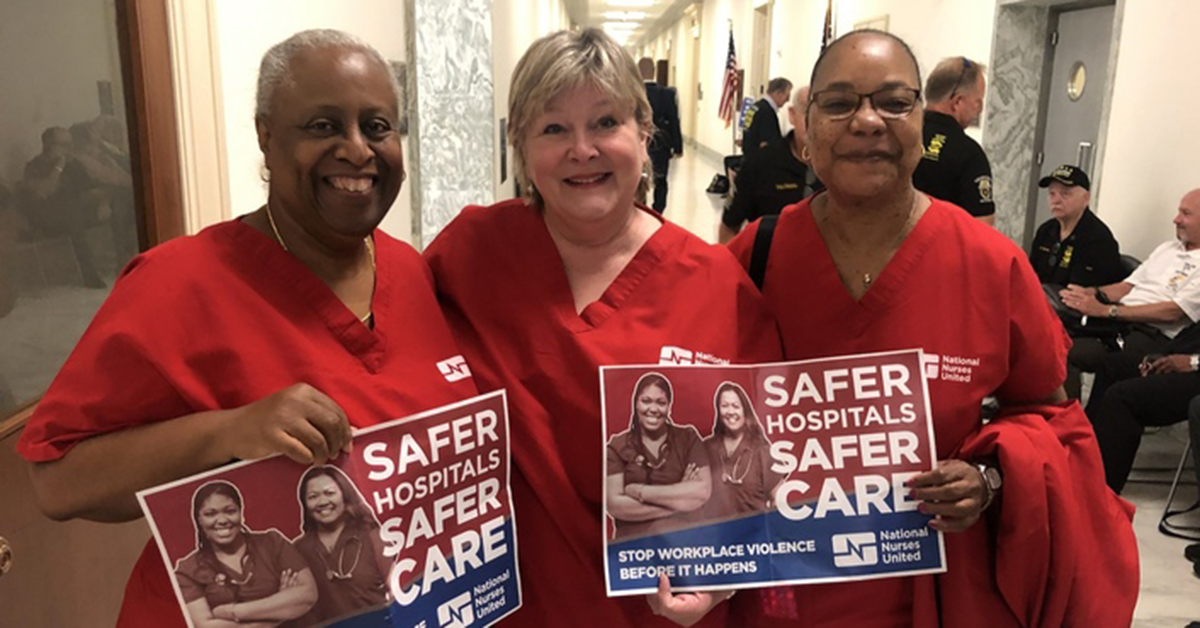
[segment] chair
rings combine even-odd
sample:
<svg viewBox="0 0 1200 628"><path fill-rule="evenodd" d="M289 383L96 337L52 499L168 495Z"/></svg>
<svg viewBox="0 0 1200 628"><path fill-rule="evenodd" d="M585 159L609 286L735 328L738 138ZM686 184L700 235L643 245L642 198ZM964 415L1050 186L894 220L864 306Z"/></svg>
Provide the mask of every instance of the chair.
<svg viewBox="0 0 1200 628"><path fill-rule="evenodd" d="M1121 254L1120 257L1120 265L1122 272L1122 279L1127 278L1141 264L1140 260L1133 256L1125 254Z"/></svg>
<svg viewBox="0 0 1200 628"><path fill-rule="evenodd" d="M1169 536L1196 541L1200 541L1200 527L1193 525L1184 525L1173 523L1170 519L1174 516L1191 512L1200 508L1200 495L1192 506L1172 511L1173 502L1187 461L1192 454L1194 445L1191 437L1192 431L1176 468L1175 473L1158 526L1160 532ZM1188 412L1189 423L1195 423L1200 422L1200 395L1190 402ZM1200 475L1200 468L1195 472Z"/></svg>

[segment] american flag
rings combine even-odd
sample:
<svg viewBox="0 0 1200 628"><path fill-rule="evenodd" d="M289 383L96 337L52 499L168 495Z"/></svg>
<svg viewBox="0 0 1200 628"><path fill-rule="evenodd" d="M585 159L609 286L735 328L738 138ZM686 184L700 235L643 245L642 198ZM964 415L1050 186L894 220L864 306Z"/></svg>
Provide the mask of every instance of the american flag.
<svg viewBox="0 0 1200 628"><path fill-rule="evenodd" d="M738 91L738 66L732 30L730 30L729 46L721 99L718 110L719 117L724 121L726 128L730 126L735 114L735 107Z"/></svg>

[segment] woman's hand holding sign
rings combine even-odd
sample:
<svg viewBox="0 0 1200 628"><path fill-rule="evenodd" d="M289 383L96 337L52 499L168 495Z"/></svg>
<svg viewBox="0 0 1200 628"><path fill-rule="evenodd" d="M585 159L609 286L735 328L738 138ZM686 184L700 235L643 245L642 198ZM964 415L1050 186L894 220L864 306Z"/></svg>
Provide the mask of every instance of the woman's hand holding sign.
<svg viewBox="0 0 1200 628"><path fill-rule="evenodd" d="M734 591L707 591L672 594L670 588L670 583L666 573L659 576L658 592L647 596L647 600L654 614L664 617L682 626L691 626L703 618L709 611L720 603L729 599L733 595Z"/></svg>
<svg viewBox="0 0 1200 628"><path fill-rule="evenodd" d="M918 511L936 516L929 524L935 529L947 532L960 532L969 528L978 520L988 503L988 489L979 470L970 464L961 460L941 460L937 468L914 476L907 484L912 490L912 499L921 501Z"/></svg>
<svg viewBox="0 0 1200 628"><path fill-rule="evenodd" d="M343 450L349 452L352 437L351 428L344 411L336 402L316 388L303 383L298 383L228 413L228 447L236 458L245 460L256 459L277 453L281 453L301 464L319 464L337 457Z"/></svg>

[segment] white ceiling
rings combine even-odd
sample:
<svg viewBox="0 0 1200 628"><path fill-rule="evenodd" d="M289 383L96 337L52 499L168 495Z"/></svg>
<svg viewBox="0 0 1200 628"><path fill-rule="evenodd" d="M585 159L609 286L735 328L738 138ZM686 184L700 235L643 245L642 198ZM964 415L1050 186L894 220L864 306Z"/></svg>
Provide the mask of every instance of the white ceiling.
<svg viewBox="0 0 1200 628"><path fill-rule="evenodd" d="M631 47L643 44L677 21L687 7L699 0L564 0L568 14L573 21L583 26L593 26L603 28L619 42Z"/></svg>

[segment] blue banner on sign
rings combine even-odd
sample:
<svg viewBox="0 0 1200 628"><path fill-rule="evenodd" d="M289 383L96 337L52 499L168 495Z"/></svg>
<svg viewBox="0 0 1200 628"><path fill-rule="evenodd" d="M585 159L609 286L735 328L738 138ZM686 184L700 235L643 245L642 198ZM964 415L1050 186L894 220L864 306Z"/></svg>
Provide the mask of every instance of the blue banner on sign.
<svg viewBox="0 0 1200 628"><path fill-rule="evenodd" d="M449 581L439 581L407 607L394 603L387 612L391 615L390 627L398 628L464 628L477 625L483 626L493 624L519 607L520 603L515 547L515 531L509 518L501 528L507 551L502 557L490 561L477 568L464 565L455 565L455 570L466 570L462 577ZM336 628L354 628L370 624L338 623ZM420 579L411 582L410 587L422 587Z"/></svg>
<svg viewBox="0 0 1200 628"><path fill-rule="evenodd" d="M675 588L710 588L714 586L759 585L766 582L825 582L924 571L941 571L940 537L927 526L930 516L911 512L874 517L847 517L837 513L799 525L774 512L669 533L613 543L608 546L609 581L613 592L643 592L656 588L659 573L666 572Z"/></svg>
<svg viewBox="0 0 1200 628"><path fill-rule="evenodd" d="M698 590L866 579L946 571L941 533L933 529L906 483L936 466L936 449L930 417L925 357L918 349L760 365L703 365L702 353L671 346L671 364L603 367L601 380L604 410L606 580L610 596L655 592L660 576L667 575L673 589ZM695 362L681 365L680 356Z"/></svg>

